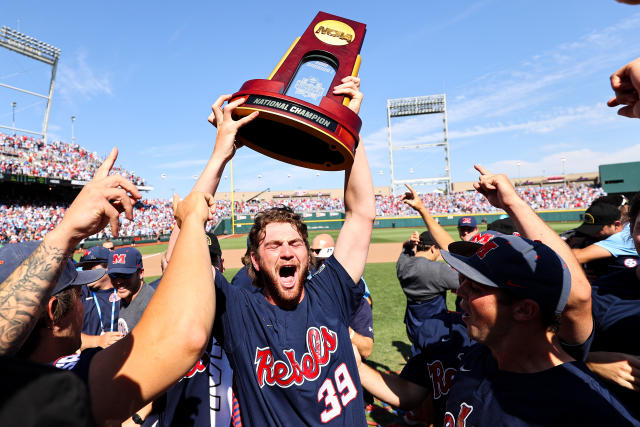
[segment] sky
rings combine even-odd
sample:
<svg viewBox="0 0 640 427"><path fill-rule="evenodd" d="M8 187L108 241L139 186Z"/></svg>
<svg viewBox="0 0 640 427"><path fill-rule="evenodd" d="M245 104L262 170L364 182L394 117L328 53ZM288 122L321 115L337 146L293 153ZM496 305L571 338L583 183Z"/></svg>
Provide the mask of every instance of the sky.
<svg viewBox="0 0 640 427"><path fill-rule="evenodd" d="M445 93L447 100L452 181L469 181L478 178L472 164L480 163L492 171L518 177L597 171L599 164L640 161L640 121L618 116L605 102L612 96L608 76L640 54L640 6L629 6L610 0L552 0L409 1L237 2L66 1L62 2L0 0L0 26L7 26L55 46L61 50L49 125L49 138L71 142L73 115L75 143L105 156L114 145L120 149L118 164L144 178L155 189L146 196L167 198L174 191L186 196L212 152L216 130L206 121L211 105L220 94L236 92L247 79L266 78L294 39L302 34L319 10L367 24L360 73L363 94L361 141L366 148L376 187L390 185L390 171L386 108L387 99ZM298 190L342 187L343 172L319 172L278 162L244 147L237 152L232 166L235 191ZM0 53L0 82L44 94L48 90L50 67L3 49ZM0 87L0 125L13 125L12 102L16 102L15 127L40 131L45 107L44 100ZM392 137L395 145L434 142L442 138L441 115L392 119ZM394 152L395 179L440 176L444 170L442 149L419 152ZM228 166L218 191L230 190L230 171Z"/></svg>

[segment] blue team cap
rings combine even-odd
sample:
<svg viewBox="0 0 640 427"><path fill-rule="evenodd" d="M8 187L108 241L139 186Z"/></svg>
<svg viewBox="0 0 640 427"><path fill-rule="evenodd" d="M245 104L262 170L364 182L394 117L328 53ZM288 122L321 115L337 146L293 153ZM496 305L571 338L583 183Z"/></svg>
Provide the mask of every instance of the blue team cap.
<svg viewBox="0 0 640 427"><path fill-rule="evenodd" d="M4 282L13 272L17 268L34 252L41 242L37 241L7 244L0 249L0 283ZM106 269L100 269L85 271L76 271L74 264L71 260L67 260L64 266L61 274L51 294L55 295L63 291L72 286L77 286L92 283L100 279L105 273Z"/></svg>
<svg viewBox="0 0 640 427"><path fill-rule="evenodd" d="M132 274L142 268L142 257L140 252L136 249L132 247L124 247L113 250L110 255L108 261L108 268L107 270L108 274L120 273L127 274Z"/></svg>
<svg viewBox="0 0 640 427"><path fill-rule="evenodd" d="M473 216L464 216L459 218L458 223L458 227L467 227L476 228L477 226L477 222L475 217Z"/></svg>
<svg viewBox="0 0 640 427"><path fill-rule="evenodd" d="M512 235L500 235L495 237L483 245L467 242L454 242L449 247L449 251L442 251L442 256L447 263L461 274L481 284L502 289L517 297L533 299L542 307L553 310L559 315L564 308L568 299L571 287L571 277L565 262L550 248L543 243ZM475 251L472 255L468 254L469 245L475 245ZM466 255L459 255L461 247L467 248Z"/></svg>
<svg viewBox="0 0 640 427"><path fill-rule="evenodd" d="M100 246L95 246L88 249L84 252L77 265L80 266L97 263L108 263L109 256L111 252L110 250L104 247Z"/></svg>

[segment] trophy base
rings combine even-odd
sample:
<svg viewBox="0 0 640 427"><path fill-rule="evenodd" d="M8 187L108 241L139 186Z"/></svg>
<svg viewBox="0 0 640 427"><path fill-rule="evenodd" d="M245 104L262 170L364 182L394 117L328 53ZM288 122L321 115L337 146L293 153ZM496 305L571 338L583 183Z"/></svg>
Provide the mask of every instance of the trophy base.
<svg viewBox="0 0 640 427"><path fill-rule="evenodd" d="M283 83L269 80L251 80L246 82L238 92L233 95L230 102L241 97L247 97L246 101L234 110L234 118L244 117L255 111L260 111L258 117L240 129L236 138L240 142L261 153L284 162L312 169L331 171L344 170L351 166L359 139L361 120L355 113L343 105L325 97L318 106L281 94Z"/></svg>

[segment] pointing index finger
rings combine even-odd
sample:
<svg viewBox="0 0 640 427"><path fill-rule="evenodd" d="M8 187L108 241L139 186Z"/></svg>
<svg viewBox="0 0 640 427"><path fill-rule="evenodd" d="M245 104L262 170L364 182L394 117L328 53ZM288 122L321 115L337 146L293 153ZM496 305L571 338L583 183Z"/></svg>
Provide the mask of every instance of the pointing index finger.
<svg viewBox="0 0 640 427"><path fill-rule="evenodd" d="M93 180L107 177L117 158L118 153L118 149L115 147L113 147L109 155L96 171L93 178Z"/></svg>
<svg viewBox="0 0 640 427"><path fill-rule="evenodd" d="M474 168L482 175L490 175L490 172L483 167L484 166L478 165L474 165Z"/></svg>

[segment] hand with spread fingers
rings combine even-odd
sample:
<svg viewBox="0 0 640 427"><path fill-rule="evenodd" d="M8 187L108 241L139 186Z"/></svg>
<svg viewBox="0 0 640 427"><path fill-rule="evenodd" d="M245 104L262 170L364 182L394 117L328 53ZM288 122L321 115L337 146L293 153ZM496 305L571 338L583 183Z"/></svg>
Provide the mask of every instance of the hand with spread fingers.
<svg viewBox="0 0 640 427"><path fill-rule="evenodd" d="M631 118L640 118L640 57L627 64L611 75L610 79L612 88L616 95L607 102L608 107L614 107L622 105L624 106L618 110L618 114L624 116Z"/></svg>
<svg viewBox="0 0 640 427"><path fill-rule="evenodd" d="M173 200L173 208L174 216L179 228L189 217L204 224L205 223L213 218L212 209L215 204L214 198L211 194L194 191L187 196L184 200L180 201L178 195L174 193Z"/></svg>
<svg viewBox="0 0 640 427"><path fill-rule="evenodd" d="M341 80L341 84L333 88L333 95L344 95L350 98L349 106L347 107L357 114L358 114L360 109L363 98L363 95L359 88L360 86L360 78L353 76L347 76Z"/></svg>
<svg viewBox="0 0 640 427"><path fill-rule="evenodd" d="M240 128L253 120L259 115L258 111L254 112L249 115L238 120L232 119L232 114L235 108L245 102L246 98L241 98L229 103L223 109L223 103L231 99L232 95L221 95L212 106L212 112L207 119L211 124L217 127L217 133L213 156L219 156L225 161L230 160L239 146L235 140L237 133Z"/></svg>
<svg viewBox="0 0 640 427"><path fill-rule="evenodd" d="M92 180L80 192L67 211L58 227L59 230L63 230L70 239L77 242L100 231L110 223L113 235L118 235L120 213L124 212L127 219L133 220L133 206L141 197L140 193L132 182L119 175L108 175L117 158L118 152L117 148L113 148L110 154L96 172Z"/></svg>
<svg viewBox="0 0 640 427"><path fill-rule="evenodd" d="M478 181L473 184L476 191L484 195L491 204L495 207L506 210L506 208L518 202L522 202L522 200L517 194L514 187L506 175L502 174L494 175L480 165L474 165L474 167L480 174Z"/></svg>
<svg viewBox="0 0 640 427"><path fill-rule="evenodd" d="M400 199L406 204L413 208L414 210L418 211L423 208L425 208L424 204L417 192L409 185L405 184L408 190L405 194L401 195Z"/></svg>

